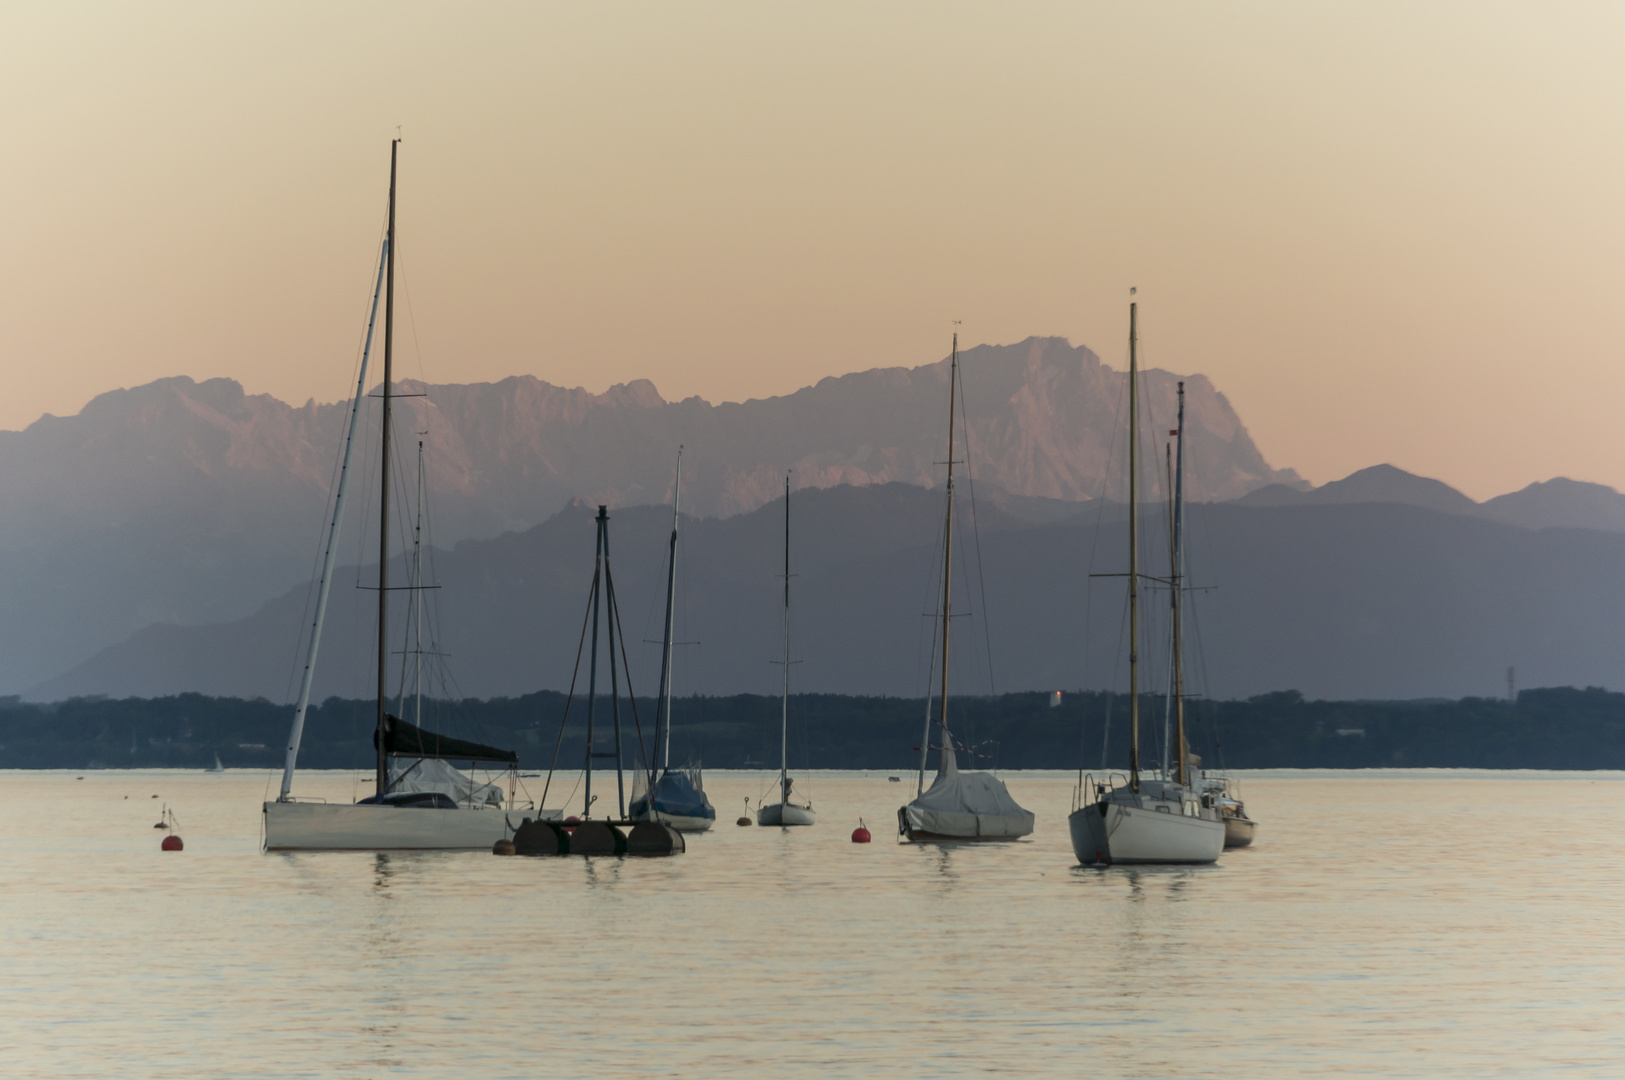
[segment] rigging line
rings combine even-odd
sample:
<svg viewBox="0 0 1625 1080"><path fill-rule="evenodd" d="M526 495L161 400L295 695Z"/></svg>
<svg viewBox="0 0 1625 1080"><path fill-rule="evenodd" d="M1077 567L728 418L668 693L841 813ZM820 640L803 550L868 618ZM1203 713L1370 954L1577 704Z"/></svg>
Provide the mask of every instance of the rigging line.
<svg viewBox="0 0 1625 1080"><path fill-rule="evenodd" d="M926 718L922 740L922 762L928 761L931 727L936 717L931 705L936 684L935 661L937 657L938 634L941 630L941 617L933 614L929 619L932 630L924 699ZM936 549L940 554L945 546L942 542L943 531L939 528ZM921 764L917 769L920 779L919 787L923 792L923 777L925 765ZM940 586L940 572L932 574ZM934 571L942 565L939 561L933 564ZM933 588L933 594L938 589Z"/></svg>
<svg viewBox="0 0 1625 1080"><path fill-rule="evenodd" d="M426 390L427 386L426 372L423 355L410 296L410 287L405 268L406 264L406 258L398 258L397 266L401 279L407 313L408 321L412 334L414 349L419 367L420 381Z"/></svg>
<svg viewBox="0 0 1625 1080"><path fill-rule="evenodd" d="M312 563L313 579L307 587L307 594L300 621L301 629L285 696L290 696L296 671L300 670L299 656L303 655L309 639L305 627L310 626L310 608L320 584L314 580L314 570L321 564L324 548L322 534L332 516L332 508L337 496L338 476L342 467L345 440L341 436L332 462L327 490L329 497L324 505L324 517L318 526L314 558ZM374 317L371 301L376 284L378 262L370 260L363 309L369 313L363 320L353 356L348 385L358 383L363 355L366 349L367 329ZM388 235L388 199L386 196L374 249L381 252ZM351 398L346 398L349 407L341 411L338 431L342 434L348 426L348 418L361 406ZM365 508L365 485L363 486L363 513ZM364 440L364 450L368 446L372 440Z"/></svg>
<svg viewBox="0 0 1625 1080"><path fill-rule="evenodd" d="M343 460L345 440L342 436L348 426L348 418L359 406L348 394L341 402L349 406L339 412L338 438L331 462L323 514L316 526L310 576L300 617L301 632L295 643L283 700L291 700L294 682L302 668L300 661L308 641L306 627L310 625L310 609L319 588L318 573L325 551L324 532L332 517L332 507L337 498L337 483ZM346 385L354 385L358 380L363 356L366 350L367 328L373 320L371 300L375 286L377 259L368 263L367 284L363 309L369 313L363 320L352 357L352 365ZM382 254L384 240L387 235L387 198L385 211L376 247Z"/></svg>
<svg viewBox="0 0 1625 1080"><path fill-rule="evenodd" d="M985 574L979 536L979 529L976 502L971 432L966 409L966 390L963 364L961 364L959 377L960 385L959 403L961 420L965 438L965 462L971 512L971 520L977 568L977 572L990 693L997 695L991 646L991 633L985 587Z"/></svg>
<svg viewBox="0 0 1625 1080"><path fill-rule="evenodd" d="M1213 538L1212 513L1214 504L1210 502L1195 504L1196 511L1194 515L1188 514L1192 504L1187 500L1187 521L1194 519L1197 528L1201 531L1203 543L1196 546L1198 559L1202 557L1202 552L1219 550ZM1190 481L1191 485L1200 489L1201 475L1201 458L1194 454L1187 454L1186 470L1188 474L1194 474ZM1205 659L1201 659L1198 669L1199 693L1211 694L1210 674L1205 665ZM1192 545L1187 541L1182 544L1182 558L1186 566L1185 581L1195 580L1190 568L1190 553ZM1191 607L1193 618L1197 618L1194 591L1193 589Z"/></svg>
<svg viewBox="0 0 1625 1080"><path fill-rule="evenodd" d="M633 690L630 668L628 664L624 638L624 627L621 623L611 571L606 557L605 574L606 592L610 610L614 620L616 635L620 644L627 691L638 741L638 750L645 762L651 792L654 784L653 769L649 765L636 703L636 696ZM653 811L653 798L651 793L649 805L649 809Z"/></svg>
<svg viewBox="0 0 1625 1080"><path fill-rule="evenodd" d="M374 494L376 470L375 463L378 446L381 440L374 437L371 424L362 439L363 458L360 473L362 482L361 501L358 520L362 522L370 521L371 513L371 500ZM366 561L369 537L367 528L359 527L355 530L356 540L356 552L354 564L356 574L355 587L361 588L362 575ZM367 420L373 419L370 394L365 405L368 410Z"/></svg>
<svg viewBox="0 0 1625 1080"><path fill-rule="evenodd" d="M1124 643L1127 636L1128 610L1128 595L1125 589L1120 610L1119 632L1116 653L1110 669L1114 674L1120 669L1124 654ZM1108 703L1106 728L1103 733L1102 756L1102 771L1106 770L1109 766L1108 752L1111 715L1112 711ZM1109 688L1106 692L1109 702L1113 694Z"/></svg>
<svg viewBox="0 0 1625 1080"><path fill-rule="evenodd" d="M580 662L586 638L588 622L599 585L599 573L595 556L595 568L588 595L578 647L578 651L553 753L541 801L538 805L538 811L544 806L560 750L569 713L573 699L579 673ZM592 749L590 743L588 749L589 754Z"/></svg>
<svg viewBox="0 0 1625 1080"><path fill-rule="evenodd" d="M943 549L943 531L945 524L939 522L936 537L934 561L931 565L931 576L927 584L928 596L921 606L929 610L922 617L917 637L917 646L927 620L932 629L932 635L928 653L928 670L926 674L926 704L928 711L935 679L935 664L940 616L934 612L934 596L940 593L940 562L936 561ZM918 664L919 654L916 650L916 668L915 677L917 685L919 675Z"/></svg>
<svg viewBox="0 0 1625 1080"><path fill-rule="evenodd" d="M1098 563L1099 547L1104 530L1106 508L1109 502L1111 478L1114 474L1115 456L1129 381L1125 378L1119 385L1117 399L1112 412L1112 430L1107 442L1108 455L1095 508L1095 519L1089 554L1086 560L1083 675L1086 685L1088 680L1092 631L1093 574ZM1120 616L1119 637L1115 659L1108 667L1103 689L1109 702L1111 685L1121 659L1123 631L1121 621L1126 618L1126 592L1123 612ZM1102 770L1106 769L1109 744L1110 708L1108 703L1102 738ZM1086 730L1087 709L1080 713L1080 731Z"/></svg>
<svg viewBox="0 0 1625 1080"><path fill-rule="evenodd" d="M1203 696L1207 698L1209 689L1204 642L1201 631L1201 623L1196 604L1192 603L1188 611L1189 623L1195 639L1198 671L1202 680ZM1219 724L1217 708L1213 713L1212 728L1215 747L1218 751L1219 764L1221 769L1225 768L1222 740L1222 731Z"/></svg>

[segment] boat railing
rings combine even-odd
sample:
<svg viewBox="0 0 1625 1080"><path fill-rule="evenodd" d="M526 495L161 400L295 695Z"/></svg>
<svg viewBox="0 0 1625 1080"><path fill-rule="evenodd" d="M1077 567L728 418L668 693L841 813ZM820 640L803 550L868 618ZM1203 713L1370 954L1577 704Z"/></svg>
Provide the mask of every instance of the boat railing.
<svg viewBox="0 0 1625 1080"><path fill-rule="evenodd" d="M1129 786L1128 774L1117 772L1106 772L1101 774L1089 773L1084 774L1081 784L1074 792L1072 810L1075 811L1086 805L1090 805L1098 801L1113 790Z"/></svg>

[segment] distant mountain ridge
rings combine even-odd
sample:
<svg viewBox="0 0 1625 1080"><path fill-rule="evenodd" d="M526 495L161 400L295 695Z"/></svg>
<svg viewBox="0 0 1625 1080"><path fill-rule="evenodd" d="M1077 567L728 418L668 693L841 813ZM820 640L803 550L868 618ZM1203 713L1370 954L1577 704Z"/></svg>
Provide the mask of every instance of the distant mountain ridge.
<svg viewBox="0 0 1625 1080"><path fill-rule="evenodd" d="M1226 699L1292 687L1316 699L1391 699L1500 694L1508 665L1525 685L1624 685L1625 534L1587 529L1525 529L1474 516L1386 502L1255 507L1232 501L1190 507L1190 575L1203 589L1192 600L1191 693ZM1099 504L1057 522L1024 521L984 504L974 531L962 501L951 688L954 694L1125 686L1122 582L1126 561L1126 517L1120 504ZM929 679L943 502L941 493L897 483L795 493L792 559L797 691L918 697ZM530 530L465 542L435 555L439 637L457 684L432 689L436 697L507 696L569 686L592 563L595 507L577 503ZM782 504L740 516L684 521L678 580L677 693L773 693L781 605ZM186 691L287 700L296 671L309 591L301 586L244 619L203 626L151 626L53 679L33 684L28 697L47 700L85 694L156 696ZM637 693L652 694L658 675L661 634L670 507L647 506L611 512L615 579ZM356 589L354 568L339 574L317 671L316 695L363 698L375 676L374 593ZM1143 606L1142 687L1166 686L1166 599ZM1157 505L1141 518L1145 550L1166 557L1165 512ZM403 641L404 612L398 604L391 640Z"/></svg>
<svg viewBox="0 0 1625 1080"><path fill-rule="evenodd" d="M1416 506L1444 513L1479 517L1524 528L1583 528L1625 533L1625 495L1606 485L1559 478L1529 484L1525 488L1478 503L1442 481L1418 476L1384 463L1361 470L1316 488L1276 483L1260 487L1234 500L1238 505L1261 507L1377 503Z"/></svg>
<svg viewBox="0 0 1625 1080"><path fill-rule="evenodd" d="M75 417L45 417L21 431L0 435L0 693L18 690L156 623L189 624L240 618L312 573L348 403L290 405L226 380L176 377L99 396ZM646 379L595 394L526 377L469 385L400 384L399 417L396 432L408 488L413 433L427 431L427 467L436 544L523 530L545 521L572 498L619 507L669 501L675 450L685 444L684 507L703 517L744 513L774 498L791 468L798 488L939 481L947 407L947 360L914 368L885 368L832 377L783 397L711 405L697 397L667 403ZM970 467L990 499L1005 493L1035 513L1064 514L1066 504L1116 490L1112 451L1126 376L1059 338L1034 338L1015 345L972 347L961 354ZM1205 463L1195 489L1200 497L1225 498L1296 475L1269 467L1229 404L1204 376L1186 376L1192 444ZM357 530L376 503L376 404L372 402L358 438L357 484L347 517L346 557L358 557ZM1177 375L1146 372L1143 398L1152 417L1172 417Z"/></svg>
<svg viewBox="0 0 1625 1080"><path fill-rule="evenodd" d="M44 417L24 431L0 436L0 694L69 684L54 679L120 643L185 637L186 627L233 624L310 581L326 515L346 404L291 406L222 378L198 382L182 377L100 395L75 417ZM438 548L532 530L572 501L630 509L670 501L674 449L684 444L684 508L702 518L748 515L778 495L788 468L799 491L910 484L921 494L940 478L947 402L947 360L910 369L888 368L832 377L784 397L711 405L696 397L669 403L644 379L594 394L523 376L480 385L403 384L397 433L402 491L410 491L413 433L427 431L432 541ZM1060 338L1031 338L1013 346L979 346L961 353L970 469L986 520L1057 526L1081 522L1088 498L1122 499L1123 374ZM1440 482L1381 465L1316 488L1266 462L1224 397L1203 375L1186 376L1191 499L1254 509L1400 505L1532 529L1563 527L1625 532L1625 496L1602 486L1556 478L1479 504ZM364 562L376 541L362 539L376 513L376 441L372 403L359 436L356 482L340 549L345 562ZM1150 370L1142 386L1147 428L1159 438L1174 414L1176 374ZM282 655L295 647L283 633L255 645ZM871 536L885 523L855 519L849 527ZM1158 500L1161 481L1150 469L1147 497Z"/></svg>

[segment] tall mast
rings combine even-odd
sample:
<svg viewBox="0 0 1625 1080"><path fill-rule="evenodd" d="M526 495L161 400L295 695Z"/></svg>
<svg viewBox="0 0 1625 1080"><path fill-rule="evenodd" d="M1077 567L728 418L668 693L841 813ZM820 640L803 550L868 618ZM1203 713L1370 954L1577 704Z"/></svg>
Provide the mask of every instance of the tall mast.
<svg viewBox="0 0 1625 1080"><path fill-rule="evenodd" d="M1138 559L1137 536L1138 501L1137 471L1138 405L1137 338L1137 304L1131 300L1129 387L1129 504L1128 531L1130 551L1129 570L1129 651L1131 733L1130 750L1130 788L1136 793L1139 789L1138 608Z"/></svg>
<svg viewBox="0 0 1625 1080"><path fill-rule="evenodd" d="M584 818L590 817L593 800L591 789L593 762L595 755L595 720L597 661L602 590L605 573L605 552L607 536L607 506L600 504L596 521L595 564L592 592L592 640L590 652L587 716L587 740L585 766Z"/></svg>
<svg viewBox="0 0 1625 1080"><path fill-rule="evenodd" d="M1178 387L1177 454L1174 485L1174 510L1172 524L1172 544L1173 646L1174 704L1176 723L1175 747L1178 758L1178 783L1189 786L1185 722L1183 701L1182 628L1183 551L1183 524L1184 510L1183 487L1183 445L1184 383L1180 380Z"/></svg>
<svg viewBox="0 0 1625 1080"><path fill-rule="evenodd" d="M657 718L656 740L661 757L660 769L665 770L669 768L674 635L674 603L675 569L680 507L681 456L683 448L680 444L677 458L674 497L673 523L669 541L668 581L661 675L661 711Z"/></svg>
<svg viewBox="0 0 1625 1080"><path fill-rule="evenodd" d="M790 476L787 472L785 484L784 603L784 648L783 663L784 669L781 724L781 803L788 804L790 785L787 770L788 710L790 656L790 564L789 559L790 515Z"/></svg>
<svg viewBox="0 0 1625 1080"><path fill-rule="evenodd" d="M391 168L387 236L387 246L385 340L381 428L381 474L380 501L378 609L376 752L376 795L381 796L388 792L389 783L386 758L386 696L388 588L388 507L390 463L393 303L394 296L393 283L396 250L395 233L398 138L391 143Z"/></svg>
<svg viewBox="0 0 1625 1080"><path fill-rule="evenodd" d="M949 652L954 490L953 485L954 443L954 413L957 388L957 332L954 332L951 357L947 473L946 489L947 501L943 579L940 704L940 723L943 741L940 753L939 771L950 775L957 772L957 760L948 726L948 670Z"/></svg>
<svg viewBox="0 0 1625 1080"><path fill-rule="evenodd" d="M356 391L351 410L342 456L333 514L329 527L312 630L294 719L290 732L279 801L288 801L313 682L314 669L321 637L337 551L337 543L347 499L350 460L359 417L366 395L366 376L379 302L383 290L388 244L387 238L381 248L377 277L361 359Z"/></svg>
<svg viewBox="0 0 1625 1080"><path fill-rule="evenodd" d="M1174 582L1177 577L1177 548L1174 533L1174 517L1176 512L1174 494L1174 470L1172 445L1168 443L1165 447L1165 484L1170 564L1170 582ZM1177 658L1170 665L1168 676L1168 691L1164 703L1164 720L1162 736L1160 774L1164 780L1169 777L1169 764L1173 732L1173 714L1176 685ZM1176 585L1170 589L1170 603L1177 617L1178 592ZM1171 648L1177 653L1177 636L1171 642Z"/></svg>
<svg viewBox="0 0 1625 1080"><path fill-rule="evenodd" d="M624 783L623 741L620 718L616 652L615 648L619 626L611 569L606 515L603 526L603 548L604 586L609 603L606 615L606 638L609 654L609 670L611 689L612 721L615 747L614 752L603 756L613 756L616 761L617 799L617 815L624 820L626 805ZM649 793L652 808L653 792Z"/></svg>
<svg viewBox="0 0 1625 1080"><path fill-rule="evenodd" d="M414 694L415 700L414 723L421 727L421 689L423 597L422 556L422 533L425 491L423 453L423 443L420 439L417 445L418 453L417 502L416 523L414 533L414 551L413 584L415 588L411 595L415 621L414 632L415 653L414 658Z"/></svg>

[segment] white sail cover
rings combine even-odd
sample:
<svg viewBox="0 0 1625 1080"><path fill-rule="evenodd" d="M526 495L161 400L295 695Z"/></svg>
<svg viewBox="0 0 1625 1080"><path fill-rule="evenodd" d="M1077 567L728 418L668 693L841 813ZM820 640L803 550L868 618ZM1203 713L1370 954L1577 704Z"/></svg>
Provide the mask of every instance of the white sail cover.
<svg viewBox="0 0 1625 1080"><path fill-rule="evenodd" d="M460 805L481 804L497 807L503 805L504 791L499 785L492 783L480 783L443 760L390 757L389 762L390 792L440 792L449 796Z"/></svg>
<svg viewBox="0 0 1625 1080"><path fill-rule="evenodd" d="M951 766L940 772L931 787L903 809L911 830L945 837L967 839L1017 837L1031 834L1034 826L1034 815L1017 804L1002 781L987 772L960 772Z"/></svg>

